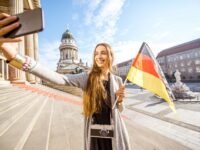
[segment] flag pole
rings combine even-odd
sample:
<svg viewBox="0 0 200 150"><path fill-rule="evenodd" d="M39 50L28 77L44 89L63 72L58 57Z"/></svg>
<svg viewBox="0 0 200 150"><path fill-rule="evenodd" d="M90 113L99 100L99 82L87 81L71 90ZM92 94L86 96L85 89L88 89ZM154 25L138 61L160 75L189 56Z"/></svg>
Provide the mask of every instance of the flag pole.
<svg viewBox="0 0 200 150"><path fill-rule="evenodd" d="M118 96L113 105L112 109L114 109L118 101L119 97L120 96ZM126 78L123 84L125 87L125 85L127 82L127 78Z"/></svg>
<svg viewBox="0 0 200 150"><path fill-rule="evenodd" d="M114 109L116 105L119 98L118 96L114 103L112 109ZM127 82L127 76L126 74L126 78L123 84L125 87L125 85ZM133 65L134 59L133 57L131 65L132 63Z"/></svg>

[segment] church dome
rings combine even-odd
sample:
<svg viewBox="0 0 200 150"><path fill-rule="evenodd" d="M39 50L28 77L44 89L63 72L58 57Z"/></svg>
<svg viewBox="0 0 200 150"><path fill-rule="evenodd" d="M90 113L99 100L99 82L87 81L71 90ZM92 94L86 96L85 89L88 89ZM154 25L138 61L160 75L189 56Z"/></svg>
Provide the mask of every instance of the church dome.
<svg viewBox="0 0 200 150"><path fill-rule="evenodd" d="M61 40L66 39L73 39L74 41L74 38L72 34L70 33L68 29L63 33L62 38Z"/></svg>

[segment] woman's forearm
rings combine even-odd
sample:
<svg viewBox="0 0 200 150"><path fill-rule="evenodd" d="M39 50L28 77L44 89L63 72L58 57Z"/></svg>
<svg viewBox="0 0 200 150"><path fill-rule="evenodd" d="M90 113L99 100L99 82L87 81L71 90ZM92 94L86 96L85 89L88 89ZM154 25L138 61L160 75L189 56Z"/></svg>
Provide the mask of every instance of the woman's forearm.
<svg viewBox="0 0 200 150"><path fill-rule="evenodd" d="M62 85L66 84L65 80L63 79L63 75L50 70L46 67L42 66L37 62L28 56L24 56L20 54L17 54L16 56L9 61L7 61L10 65L21 70L31 73L39 77L44 80L57 84L61 84Z"/></svg>
<svg viewBox="0 0 200 150"><path fill-rule="evenodd" d="M34 60L28 56L25 56L18 54L17 53L16 57L9 61L7 61L9 64L17 68L22 70L33 74L44 80L55 84L62 85L66 85L78 87L83 89L85 86L87 79L87 74L85 73L78 74L72 75L68 74L66 75L60 74L49 69L48 70L48 66L43 66L39 63Z"/></svg>

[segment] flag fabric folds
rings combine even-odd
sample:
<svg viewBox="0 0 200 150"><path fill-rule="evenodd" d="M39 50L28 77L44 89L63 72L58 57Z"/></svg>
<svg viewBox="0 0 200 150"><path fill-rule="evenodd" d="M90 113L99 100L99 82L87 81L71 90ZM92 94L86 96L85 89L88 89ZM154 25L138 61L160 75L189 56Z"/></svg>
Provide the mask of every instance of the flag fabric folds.
<svg viewBox="0 0 200 150"><path fill-rule="evenodd" d="M165 83L166 81L162 75L160 67L152 53L150 49L146 43L143 43L136 57L133 62L131 67L128 73L127 78L129 81L159 96L169 103L170 108L175 112L175 107L172 99L170 94L168 92L168 88Z"/></svg>

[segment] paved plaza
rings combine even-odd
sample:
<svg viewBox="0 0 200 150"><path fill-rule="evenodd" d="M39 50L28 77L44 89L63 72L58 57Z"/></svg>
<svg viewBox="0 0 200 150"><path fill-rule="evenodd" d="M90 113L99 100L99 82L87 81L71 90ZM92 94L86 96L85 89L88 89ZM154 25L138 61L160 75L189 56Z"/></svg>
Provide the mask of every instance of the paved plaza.
<svg viewBox="0 0 200 150"><path fill-rule="evenodd" d="M129 117L128 119L134 122L136 122L142 126L162 135L180 143L191 149L199 149L200 145L200 100L193 101L191 100L174 101L176 108L176 113L173 113L169 108L168 104L164 101L156 97L152 94L144 90L140 90L128 88L127 87L126 92L127 92L125 101L126 107L124 114ZM134 91L136 91L135 93L134 95Z"/></svg>
<svg viewBox="0 0 200 150"><path fill-rule="evenodd" d="M83 150L83 126L82 103L81 98L70 94L59 91L40 85L24 85L20 86L0 87L0 150L57 150ZM125 105L125 109L122 114L124 120L128 130L132 149L137 150L198 150L200 146L200 101L187 101L181 102L177 101L175 102L177 113L173 113L169 108L167 103L161 100L150 93L144 90L127 87L126 90Z"/></svg>

